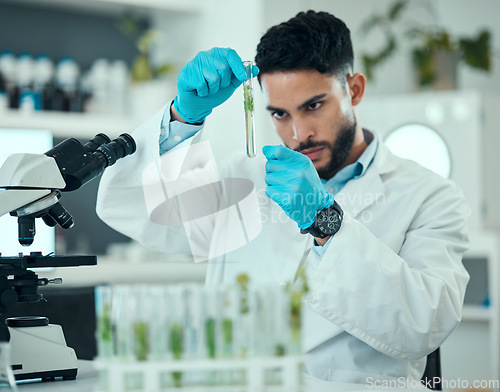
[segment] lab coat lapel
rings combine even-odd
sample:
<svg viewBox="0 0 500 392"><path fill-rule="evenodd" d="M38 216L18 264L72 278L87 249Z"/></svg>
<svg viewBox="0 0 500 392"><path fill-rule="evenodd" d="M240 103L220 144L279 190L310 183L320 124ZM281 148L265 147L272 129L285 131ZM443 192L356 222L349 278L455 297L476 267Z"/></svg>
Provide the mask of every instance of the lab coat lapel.
<svg viewBox="0 0 500 392"><path fill-rule="evenodd" d="M349 181L345 186L335 197L335 199L346 213L355 218L362 216L362 212L367 208L380 200L383 200L385 193L385 187L376 168L372 165L361 178Z"/></svg>
<svg viewBox="0 0 500 392"><path fill-rule="evenodd" d="M377 150L374 160L363 177L349 181L339 193L335 196L335 200L337 201L344 211L354 218L362 217L363 211L373 204L383 201L385 197L385 186L380 176L394 169L395 165L395 161L392 154L382 142L379 138Z"/></svg>

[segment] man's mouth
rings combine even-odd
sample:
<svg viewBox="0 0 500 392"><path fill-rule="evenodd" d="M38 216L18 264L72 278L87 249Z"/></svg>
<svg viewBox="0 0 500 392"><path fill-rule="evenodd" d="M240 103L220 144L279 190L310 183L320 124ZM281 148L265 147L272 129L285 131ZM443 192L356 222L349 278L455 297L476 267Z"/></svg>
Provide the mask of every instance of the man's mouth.
<svg viewBox="0 0 500 392"><path fill-rule="evenodd" d="M324 148L324 146L318 146L320 147L315 147L306 149L299 151L301 153L307 156L313 161L316 159L318 159L322 152Z"/></svg>

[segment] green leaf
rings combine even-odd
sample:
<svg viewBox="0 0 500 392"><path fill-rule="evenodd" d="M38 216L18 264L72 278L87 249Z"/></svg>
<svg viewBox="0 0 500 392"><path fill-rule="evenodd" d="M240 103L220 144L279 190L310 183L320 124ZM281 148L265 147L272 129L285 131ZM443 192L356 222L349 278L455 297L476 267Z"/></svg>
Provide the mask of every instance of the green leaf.
<svg viewBox="0 0 500 392"><path fill-rule="evenodd" d="M491 37L489 32L485 30L481 31L476 39L468 39L462 38L459 42L459 46L462 53L462 58L466 64L474 68L487 71L491 70L491 56L490 39Z"/></svg>
<svg viewBox="0 0 500 392"><path fill-rule="evenodd" d="M381 64L387 60L393 53L396 49L396 40L394 36L390 35L385 46L377 53L373 55L363 54L362 59L365 74L368 80L373 80L373 71L375 67Z"/></svg>
<svg viewBox="0 0 500 392"><path fill-rule="evenodd" d="M421 86L427 86L431 84L435 81L436 76L436 72L432 58L434 52L424 47L422 48L417 48L412 52L412 57L417 74L418 80L418 84Z"/></svg>
<svg viewBox="0 0 500 392"><path fill-rule="evenodd" d="M163 76L171 74L174 72L175 68L173 64L165 63L156 68L154 72L155 76Z"/></svg>
<svg viewBox="0 0 500 392"><path fill-rule="evenodd" d="M370 18L364 21L361 26L360 29L363 34L367 34L374 28L381 25L386 24L387 24L387 19L384 17L380 15L375 15Z"/></svg>
<svg viewBox="0 0 500 392"><path fill-rule="evenodd" d="M396 20L400 15L401 13L406 7L409 2L408 0L399 0L401 1L397 1L390 6L388 14L388 19L392 21Z"/></svg>
<svg viewBox="0 0 500 392"><path fill-rule="evenodd" d="M148 81L153 79L154 75L147 56L142 53L136 60L133 65L131 71L131 77L133 81Z"/></svg>

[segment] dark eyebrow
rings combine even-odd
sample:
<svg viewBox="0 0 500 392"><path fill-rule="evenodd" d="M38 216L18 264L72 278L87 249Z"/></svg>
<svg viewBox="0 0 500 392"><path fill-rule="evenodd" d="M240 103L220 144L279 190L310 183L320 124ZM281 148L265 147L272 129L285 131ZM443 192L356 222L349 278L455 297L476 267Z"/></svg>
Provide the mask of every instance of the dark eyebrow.
<svg viewBox="0 0 500 392"><path fill-rule="evenodd" d="M317 95L313 97L312 97L297 107L300 110L310 105L316 101L321 99L327 96L327 94L325 93L323 94Z"/></svg>
<svg viewBox="0 0 500 392"><path fill-rule="evenodd" d="M320 94L312 97L297 107L300 110L308 106L316 101L321 99L327 96L326 92L325 94ZM286 112L285 110L271 106L267 106L265 110L271 111L282 112Z"/></svg>

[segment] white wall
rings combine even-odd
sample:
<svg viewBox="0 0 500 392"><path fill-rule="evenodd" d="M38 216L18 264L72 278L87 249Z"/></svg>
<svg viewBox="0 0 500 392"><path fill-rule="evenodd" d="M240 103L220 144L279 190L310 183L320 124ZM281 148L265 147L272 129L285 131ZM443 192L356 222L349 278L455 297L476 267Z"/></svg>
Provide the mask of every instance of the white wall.
<svg viewBox="0 0 500 392"><path fill-rule="evenodd" d="M201 0L200 13L192 26L178 26L179 39L184 40L186 36L195 37L194 42L190 41L189 49L177 49L178 54L187 60L192 57L200 50L208 49L214 46L229 46L235 48L243 59L253 59L256 46L261 36L270 26L285 21L300 11L309 9L329 11L344 20L351 30L355 53L355 71L362 71L359 59L362 53L382 46L381 35L375 34L365 38L360 31L360 26L363 20L375 13L385 11L391 0L255 0L251 2L240 0ZM497 21L500 10L500 1L496 0L432 0L439 22L452 33L471 36L478 33L480 29L486 27L492 32L493 46L500 41L500 25ZM222 156L235 149L244 150L244 125L242 92L238 90L229 101L215 110L208 120L204 133L210 137L216 156ZM376 71L375 80L368 83L366 94L367 98L383 94L407 93L413 91L413 76L408 52L409 48L403 48ZM492 92L500 92L500 79L499 58L495 57L493 64L493 71L489 74L473 70L463 65L459 66L458 81L460 89L480 89ZM256 86L256 135L259 152L262 145L280 142L273 129L268 114L264 111L260 89ZM411 18L428 20L427 13L412 5L413 12ZM424 4L431 0L411 0L416 4Z"/></svg>
<svg viewBox="0 0 500 392"><path fill-rule="evenodd" d="M500 47L500 25L497 20L500 13L500 0L479 0L474 2L469 0L432 0L437 16L437 22L453 34L459 36L474 36L483 28L489 29L492 35L493 47ZM344 20L351 30L355 52L355 56L359 61L360 53L369 51L371 47L379 48L381 36L363 37L360 31L361 22L371 15L385 11L392 0L356 0L352 1L332 0L303 0L304 8L327 11ZM407 47L401 50L377 71L375 81L369 83L367 93L371 95L412 92L413 88L411 65ZM458 80L459 88L464 89L480 88L489 91L500 92L500 77L499 60L500 52L497 50L493 65L493 70L490 74L473 70L461 64L459 68ZM430 21L427 12L421 11L418 19L414 13L410 18L425 21ZM412 0L414 4L427 4L430 0ZM356 71L361 71L361 62L356 60Z"/></svg>

